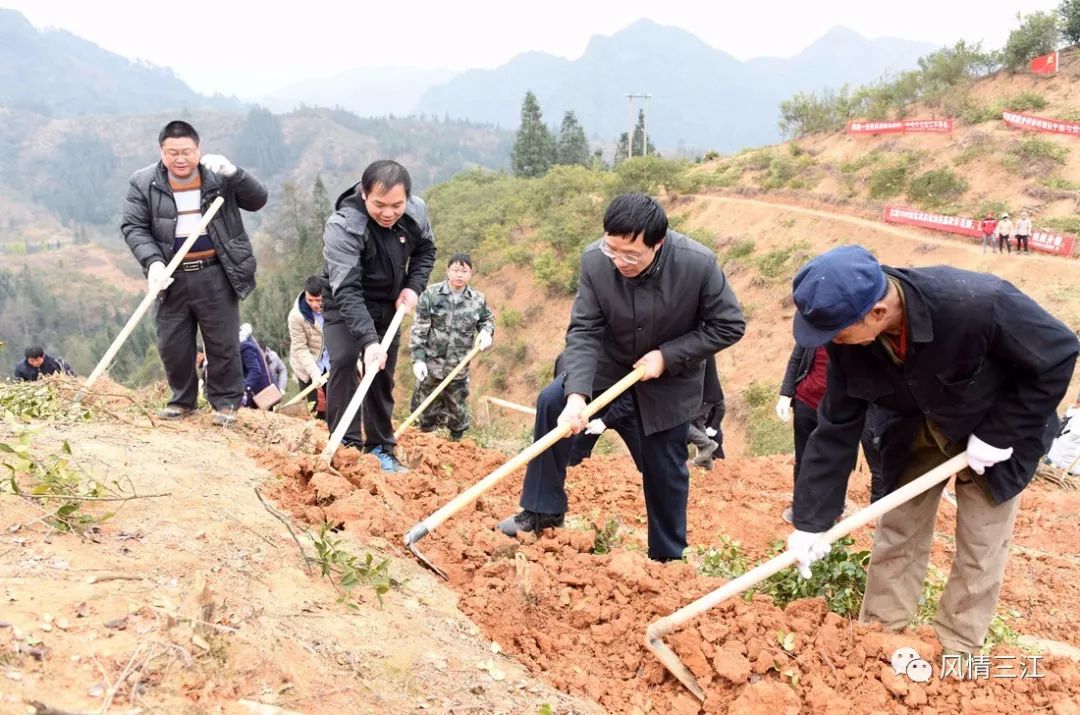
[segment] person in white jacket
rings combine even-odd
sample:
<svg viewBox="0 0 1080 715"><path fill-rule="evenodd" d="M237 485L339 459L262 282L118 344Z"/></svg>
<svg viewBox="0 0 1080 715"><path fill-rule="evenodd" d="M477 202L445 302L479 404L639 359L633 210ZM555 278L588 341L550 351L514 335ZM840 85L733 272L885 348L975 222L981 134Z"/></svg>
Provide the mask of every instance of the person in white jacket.
<svg viewBox="0 0 1080 715"><path fill-rule="evenodd" d="M1028 240L1032 232L1032 224L1028 211L1023 211L1019 220L1015 226L1015 233L1018 256L1022 251L1025 255L1029 253L1028 246Z"/></svg>
<svg viewBox="0 0 1080 715"><path fill-rule="evenodd" d="M997 253L1004 253L1003 248L1011 254L1011 245L1010 240L1014 232L1014 227L1011 221L1008 213L1003 213L1001 219L998 223L997 227L998 245Z"/></svg>
<svg viewBox="0 0 1080 715"><path fill-rule="evenodd" d="M1046 459L1052 466L1060 469L1067 470L1069 474L1080 475L1080 397L1075 404L1067 410L1058 435L1054 440L1047 454Z"/></svg>

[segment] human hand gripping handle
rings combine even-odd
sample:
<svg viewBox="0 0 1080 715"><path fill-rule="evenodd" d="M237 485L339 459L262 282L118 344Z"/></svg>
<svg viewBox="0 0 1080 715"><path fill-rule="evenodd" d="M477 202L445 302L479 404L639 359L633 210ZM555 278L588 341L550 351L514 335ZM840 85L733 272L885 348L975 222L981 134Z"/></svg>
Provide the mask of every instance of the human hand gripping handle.
<svg viewBox="0 0 1080 715"><path fill-rule="evenodd" d="M476 341L476 346L480 348L481 352L487 350L492 344L492 335L486 330L482 330L477 334Z"/></svg>
<svg viewBox="0 0 1080 715"><path fill-rule="evenodd" d="M789 535L787 542L789 551L794 555L796 567L801 577L805 579L811 578L811 564L825 557L830 552L830 544L822 538L824 533L808 532L796 530Z"/></svg>
<svg viewBox="0 0 1080 715"><path fill-rule="evenodd" d="M664 358L660 350L652 350L640 358L634 365L634 367L643 367L646 371L641 381L646 381L658 378L663 374L666 368Z"/></svg>
<svg viewBox="0 0 1080 715"><path fill-rule="evenodd" d="M584 430L584 434L595 435L601 435L607 428L607 427L601 418L594 418L593 420L589 421Z"/></svg>
<svg viewBox="0 0 1080 715"><path fill-rule="evenodd" d="M557 419L557 425L569 425L573 434L577 434L583 431L587 427L586 419L582 414L586 404L584 395L574 393L568 396L566 404L564 408Z"/></svg>
<svg viewBox="0 0 1080 715"><path fill-rule="evenodd" d="M998 463L1006 461L1012 457L1013 447L1003 448L997 448L979 439L975 434L970 434L967 445L967 452L969 465L973 472L981 475L988 468Z"/></svg>
<svg viewBox="0 0 1080 715"><path fill-rule="evenodd" d="M149 266L147 274L148 291L155 294L168 288L174 281L172 277L167 275L167 269L165 263L161 261L155 261Z"/></svg>

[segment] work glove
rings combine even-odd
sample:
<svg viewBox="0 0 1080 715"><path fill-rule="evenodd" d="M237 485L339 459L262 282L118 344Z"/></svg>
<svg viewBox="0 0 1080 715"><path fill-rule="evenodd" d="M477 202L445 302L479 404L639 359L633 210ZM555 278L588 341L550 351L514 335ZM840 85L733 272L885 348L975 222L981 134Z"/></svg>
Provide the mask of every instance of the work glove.
<svg viewBox="0 0 1080 715"><path fill-rule="evenodd" d="M418 361L413 363L413 372L418 382L423 382L428 377L428 369L426 363Z"/></svg>
<svg viewBox="0 0 1080 715"><path fill-rule="evenodd" d="M202 157L201 164L207 169L228 178L234 175L238 168L228 160L224 155L218 154L207 154Z"/></svg>
<svg viewBox="0 0 1080 715"><path fill-rule="evenodd" d="M796 567L801 577L805 579L811 578L811 564L825 557L830 551L830 545L821 538L823 533L806 532L799 530L794 530L787 539L788 551L795 556Z"/></svg>
<svg viewBox="0 0 1080 715"><path fill-rule="evenodd" d="M588 422L584 431L585 434L596 435L602 434L607 428L604 422L600 418L596 418Z"/></svg>
<svg viewBox="0 0 1080 715"><path fill-rule="evenodd" d="M174 279L170 276L166 278L166 266L164 262L156 261L150 265L147 273L148 291L153 293L157 293L165 289L172 284Z"/></svg>
<svg viewBox="0 0 1080 715"><path fill-rule="evenodd" d="M716 429L708 426L705 430L705 433L707 437L711 438L715 437L718 433Z"/></svg>
<svg viewBox="0 0 1080 715"><path fill-rule="evenodd" d="M985 443L974 434L970 434L967 444L967 457L970 468L976 473L982 475L987 468L1011 458L1013 451L1012 447L1001 449Z"/></svg>
<svg viewBox="0 0 1080 715"><path fill-rule="evenodd" d="M478 333L476 340L476 344L482 352L486 350L492 345L492 336L486 329Z"/></svg>
<svg viewBox="0 0 1080 715"><path fill-rule="evenodd" d="M791 417L791 406L792 398L787 396L781 396L776 404L775 410L777 415L781 421L786 422L790 421Z"/></svg>

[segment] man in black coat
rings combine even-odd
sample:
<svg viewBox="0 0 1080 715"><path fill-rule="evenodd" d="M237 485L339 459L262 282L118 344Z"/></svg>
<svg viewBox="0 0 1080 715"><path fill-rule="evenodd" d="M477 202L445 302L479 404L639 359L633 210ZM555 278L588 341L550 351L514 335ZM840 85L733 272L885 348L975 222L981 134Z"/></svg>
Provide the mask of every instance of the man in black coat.
<svg viewBox="0 0 1080 715"><path fill-rule="evenodd" d="M74 372L68 364L61 358L47 355L41 346L35 346L25 349L25 359L15 365L14 375L15 381L35 381L44 376L58 374L73 376Z"/></svg>
<svg viewBox="0 0 1080 715"><path fill-rule="evenodd" d="M565 372L538 395L534 435L539 438L560 424L569 424L575 435L587 426L581 414L586 402L639 366L645 367L645 378L631 389L634 414L614 427L626 443L642 476L648 517L649 557L661 561L681 558L686 545L686 508L688 495L687 426L702 404L706 359L741 339L746 325L733 292L710 250L669 228L665 213L655 201L641 193L618 196L604 214L604 237L585 249L565 347ZM523 511L499 523L499 530L508 535L562 525L568 505L564 485L571 440L563 439L528 465L520 504Z"/></svg>
<svg viewBox="0 0 1080 715"><path fill-rule="evenodd" d="M330 359L330 376L326 391L328 427L335 430L358 385L358 360L364 370L378 370L361 409L344 435L343 444L362 448L377 457L384 472L407 472L394 453L396 441L392 424L394 374L400 345L400 330L385 352L379 344L399 307L412 311L426 287L435 261L436 248L425 202L412 194L411 176L400 163L381 159L366 167L359 182L340 195L324 230L325 279L329 287L323 294L324 338Z"/></svg>
<svg viewBox="0 0 1080 715"><path fill-rule="evenodd" d="M1009 283L994 276L941 266L904 269L884 267L862 246L843 246L816 257L800 270L793 282L795 340L805 348L826 345L830 358L826 391L818 412L818 424L807 443L794 495L794 531L787 540L803 576L810 576L809 565L830 550L820 538L840 514L869 404L887 408L889 417L880 434L881 469L886 491L891 491L965 450L970 467L957 475L956 557L935 617L935 628L945 650L972 654L981 648L1000 590L1020 492L1026 487L1057 423L1056 410L1067 389L1078 353L1077 338L1069 329ZM877 523L861 620L878 621L896 632L907 626L917 606L927 566L943 482L880 517Z"/></svg>
<svg viewBox="0 0 1080 715"><path fill-rule="evenodd" d="M267 191L259 181L221 155L201 155L199 135L189 123L177 120L169 122L159 133L160 161L135 172L130 178L121 227L125 240L147 276L149 290L160 293L156 314L157 344L172 394L167 406L157 414L161 419L179 420L196 409L199 379L196 369L196 332L202 333L207 359L206 396L215 411L214 422L223 426L233 423L243 395L243 375L238 341L240 301L254 290L256 263L239 210L257 211L266 204ZM166 267L213 201L221 195L225 201L203 234L199 236L171 277L165 277Z"/></svg>

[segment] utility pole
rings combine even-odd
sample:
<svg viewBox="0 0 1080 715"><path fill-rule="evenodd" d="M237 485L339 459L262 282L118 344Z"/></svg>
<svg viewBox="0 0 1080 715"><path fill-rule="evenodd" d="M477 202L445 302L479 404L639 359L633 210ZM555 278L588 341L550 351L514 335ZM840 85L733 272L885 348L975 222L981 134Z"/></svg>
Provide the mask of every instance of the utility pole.
<svg viewBox="0 0 1080 715"><path fill-rule="evenodd" d="M633 157L633 144L634 124L632 108L633 100L637 98L643 99L643 156L647 156L648 150L648 101L653 95L646 93L627 93L626 95L628 102L628 118L629 122L628 139L628 158Z"/></svg>

